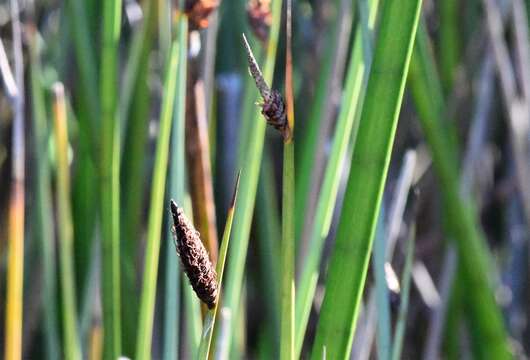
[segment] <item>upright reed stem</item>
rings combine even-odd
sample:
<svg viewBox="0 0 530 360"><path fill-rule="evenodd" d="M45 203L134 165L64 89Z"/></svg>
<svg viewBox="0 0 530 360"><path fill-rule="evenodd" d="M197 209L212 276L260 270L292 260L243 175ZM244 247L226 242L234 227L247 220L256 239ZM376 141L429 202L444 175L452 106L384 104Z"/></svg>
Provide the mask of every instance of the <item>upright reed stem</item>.
<svg viewBox="0 0 530 360"><path fill-rule="evenodd" d="M117 108L118 55L121 21L121 0L106 0L103 5L103 29L100 83L102 117L101 132L101 158L100 162L101 194L100 200L102 237L102 260L103 266L102 277L103 299L103 320L105 337L104 344L104 355L106 359L115 359L121 355L121 306L120 241L120 192L119 175L120 171L119 118Z"/></svg>
<svg viewBox="0 0 530 360"><path fill-rule="evenodd" d="M64 89L62 83L56 83L53 87L54 99L53 110L54 120L54 132L56 145L57 171L57 195L58 233L60 252L61 291L62 295L63 342L64 356L69 359L81 359L81 354L77 324L77 317L73 257L73 235L72 216L70 202L70 180L68 160L68 139L67 122Z"/></svg>
<svg viewBox="0 0 530 360"><path fill-rule="evenodd" d="M291 43L292 39L291 22L291 16L292 0L288 0L286 8L286 62L285 85L286 95L287 131L282 133L284 138L283 181L282 204L282 225L281 262L282 266L281 313L281 359L294 359L295 329L294 325L295 313L295 282L294 278L295 262L295 185L294 162L294 143L293 139L294 123L294 97L292 83L292 58Z"/></svg>
<svg viewBox="0 0 530 360"><path fill-rule="evenodd" d="M18 0L10 0L13 40L13 48L16 91L11 94L14 111L14 117L12 135L12 164L9 206L8 253L5 342L5 359L10 360L20 359L22 355L22 315L23 293L24 247L24 212L25 196L24 187L25 171L24 167L25 157L24 118L24 74L22 52L21 31L19 17ZM4 61L7 65L7 56Z"/></svg>

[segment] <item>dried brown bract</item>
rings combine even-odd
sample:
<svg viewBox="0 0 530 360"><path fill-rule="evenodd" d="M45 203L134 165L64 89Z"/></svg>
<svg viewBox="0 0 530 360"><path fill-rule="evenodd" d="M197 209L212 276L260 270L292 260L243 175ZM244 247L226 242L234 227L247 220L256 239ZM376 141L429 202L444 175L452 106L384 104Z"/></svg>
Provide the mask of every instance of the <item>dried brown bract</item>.
<svg viewBox="0 0 530 360"><path fill-rule="evenodd" d="M218 291L217 276L214 267L210 260L207 252L200 238L200 234L193 226L185 215L182 208L179 208L173 200L171 200L170 206L174 224L173 230L176 249L179 256L185 272L193 288L200 300L206 304L211 309L216 305Z"/></svg>
<svg viewBox="0 0 530 360"><path fill-rule="evenodd" d="M254 34L258 39L264 43L267 41L269 34L270 28L272 21L272 13L270 7L270 0L249 0L247 7L247 17L251 28Z"/></svg>
<svg viewBox="0 0 530 360"><path fill-rule="evenodd" d="M216 10L219 5L219 0L186 0L185 5L185 13L188 15L190 27L193 30L198 30L206 28L209 24L208 19L211 13Z"/></svg>

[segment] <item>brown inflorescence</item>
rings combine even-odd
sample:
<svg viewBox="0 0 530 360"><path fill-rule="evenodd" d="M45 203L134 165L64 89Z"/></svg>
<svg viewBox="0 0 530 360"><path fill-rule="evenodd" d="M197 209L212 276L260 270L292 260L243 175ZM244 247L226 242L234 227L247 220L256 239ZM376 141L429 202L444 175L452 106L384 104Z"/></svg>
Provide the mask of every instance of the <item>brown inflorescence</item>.
<svg viewBox="0 0 530 360"><path fill-rule="evenodd" d="M247 17L251 28L254 34L258 39L264 43L267 41L272 20L272 13L270 7L270 0L249 0L247 7Z"/></svg>
<svg viewBox="0 0 530 360"><path fill-rule="evenodd" d="M286 106L282 96L277 90L271 90L266 83L258 64L257 63L251 49L245 36L243 34L243 40L246 51L250 74L254 79L259 92L263 99L262 108L262 114L265 118L268 124L272 126L282 134L284 141L288 141L291 137L292 133L288 121L286 111Z"/></svg>
<svg viewBox="0 0 530 360"><path fill-rule="evenodd" d="M265 118L268 124L278 130L282 135L285 140L290 137L290 130L287 118L286 112L286 108L285 103L282 96L279 92L275 90L271 90L267 98L264 99L264 103L262 105L262 114Z"/></svg>
<svg viewBox="0 0 530 360"><path fill-rule="evenodd" d="M210 15L219 5L219 0L186 0L185 5L185 13L188 15L190 27L193 30L199 30L208 27L209 22L208 19Z"/></svg>
<svg viewBox="0 0 530 360"><path fill-rule="evenodd" d="M170 206L174 224L173 230L176 249L179 256L185 272L193 288L200 300L206 304L210 310L216 305L218 291L217 276L214 267L210 260L207 252L200 238L200 234L193 226L185 215L182 208L179 208L173 200L171 200Z"/></svg>

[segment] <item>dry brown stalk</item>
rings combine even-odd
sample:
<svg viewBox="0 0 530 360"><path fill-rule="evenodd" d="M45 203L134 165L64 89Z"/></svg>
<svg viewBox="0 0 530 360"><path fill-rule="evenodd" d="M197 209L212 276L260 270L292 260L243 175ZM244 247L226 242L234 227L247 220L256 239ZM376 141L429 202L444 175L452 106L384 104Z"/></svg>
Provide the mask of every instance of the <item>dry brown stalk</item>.
<svg viewBox="0 0 530 360"><path fill-rule="evenodd" d="M213 191L212 173L211 168L205 96L202 80L199 80L197 59L191 59L189 63L187 82L186 110L186 153L190 191L193 207L193 216L194 222L202 235L202 239L215 265L217 261L218 251L218 242L215 205Z"/></svg>

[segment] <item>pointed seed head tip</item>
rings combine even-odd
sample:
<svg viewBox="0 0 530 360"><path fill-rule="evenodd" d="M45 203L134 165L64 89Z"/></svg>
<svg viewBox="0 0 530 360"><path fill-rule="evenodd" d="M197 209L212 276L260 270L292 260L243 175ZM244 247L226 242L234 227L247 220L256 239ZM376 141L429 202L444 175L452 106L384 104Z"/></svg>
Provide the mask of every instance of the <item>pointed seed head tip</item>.
<svg viewBox="0 0 530 360"><path fill-rule="evenodd" d="M172 198L170 201L170 206L171 212L175 215L177 214L178 210L178 206L174 200Z"/></svg>

